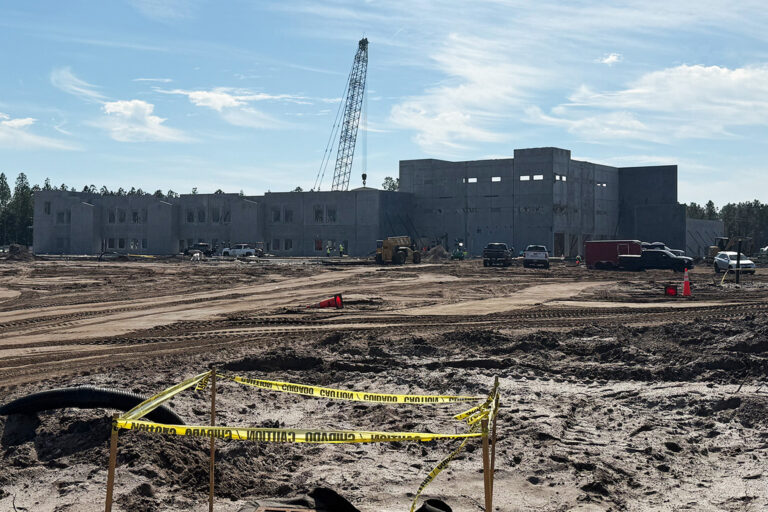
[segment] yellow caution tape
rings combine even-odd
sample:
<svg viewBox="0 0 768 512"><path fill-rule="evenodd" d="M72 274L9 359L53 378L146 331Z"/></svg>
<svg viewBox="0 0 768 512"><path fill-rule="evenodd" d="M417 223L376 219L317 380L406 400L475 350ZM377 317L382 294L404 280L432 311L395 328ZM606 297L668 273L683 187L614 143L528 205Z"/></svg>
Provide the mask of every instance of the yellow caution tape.
<svg viewBox="0 0 768 512"><path fill-rule="evenodd" d="M218 377L254 387L275 391L329 399L396 404L426 404L453 403L481 400L485 397L469 396L443 395L386 394L336 389L295 383L258 379L236 376L221 375L217 373Z"/></svg>
<svg viewBox="0 0 768 512"><path fill-rule="evenodd" d="M492 420L498 413L500 396L498 376L494 382L494 387L485 402L469 410L454 416L454 419L461 420L465 420L470 426L469 435L481 436L484 434L479 432L481 428L480 420L488 418ZM411 506L410 512L414 512L418 499L425 489L449 464L464 448L469 440L468 437L452 452L437 464L422 482L418 489Z"/></svg>
<svg viewBox="0 0 768 512"><path fill-rule="evenodd" d="M211 376L213 372L208 372L208 374L196 385L195 390L196 391L204 391L207 387L210 381Z"/></svg>
<svg viewBox="0 0 768 512"><path fill-rule="evenodd" d="M151 397L124 414L119 418L125 420L136 420L146 415L177 394L191 387L195 386L202 380L211 374L211 370L202 374L192 377L161 392Z"/></svg>
<svg viewBox="0 0 768 512"><path fill-rule="evenodd" d="M138 420L129 420L122 418L118 418L114 426L119 429L142 431L146 432L189 437L210 438L276 443L305 443L328 444L418 441L426 442L441 439L449 439L479 437L481 433L450 434L407 432L390 432L339 430L332 430L326 431L316 430L277 428L258 428L215 426L196 426L170 425Z"/></svg>
<svg viewBox="0 0 768 512"><path fill-rule="evenodd" d="M470 439L465 439L455 450L437 464L430 472L421 483L413 500L411 507L410 512L414 512L418 499L424 490L437 476L441 472L445 469L448 465L464 448L469 440ZM470 429L469 435L472 435L476 437L482 435L482 433L478 433L481 425L477 424Z"/></svg>

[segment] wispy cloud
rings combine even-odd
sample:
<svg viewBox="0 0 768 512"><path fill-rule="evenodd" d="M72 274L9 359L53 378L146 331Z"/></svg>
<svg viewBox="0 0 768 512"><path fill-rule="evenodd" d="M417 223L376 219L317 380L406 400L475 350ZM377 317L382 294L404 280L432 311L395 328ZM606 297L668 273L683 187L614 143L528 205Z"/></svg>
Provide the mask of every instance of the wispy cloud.
<svg viewBox="0 0 768 512"><path fill-rule="evenodd" d="M168 90L156 89L158 92L186 96L193 105L212 109L219 113L225 121L236 126L255 128L273 128L283 126L284 122L250 105L254 102L272 101L299 104L312 104L315 100L305 96L286 94L271 94L227 87L217 87L210 90L188 90L180 89ZM319 99L320 102L326 99Z"/></svg>
<svg viewBox="0 0 768 512"><path fill-rule="evenodd" d="M190 138L181 131L164 125L165 119L153 114L154 105L141 100L124 100L105 103L102 108L106 118L96 124L108 130L112 139L122 142L162 141L169 142L189 142Z"/></svg>
<svg viewBox="0 0 768 512"><path fill-rule="evenodd" d="M166 21L187 18L191 17L198 3L196 0L131 0L131 4L144 16L156 21Z"/></svg>
<svg viewBox="0 0 768 512"><path fill-rule="evenodd" d="M731 128L743 126L757 126L768 127L768 65L732 69L718 66L683 65L647 73L623 89L605 92L597 92L586 86L581 87L569 97L570 102L553 107L551 114L544 114L537 106L526 110L530 122L560 126L586 137L605 138L634 138L659 142L681 139L709 138L732 136Z"/></svg>
<svg viewBox="0 0 768 512"><path fill-rule="evenodd" d="M168 78L136 78L131 81L138 82L152 82L165 83L169 83L173 81L172 79Z"/></svg>
<svg viewBox="0 0 768 512"><path fill-rule="evenodd" d="M623 57L622 54L616 53L610 53L597 60L597 62L611 66L618 63L623 61Z"/></svg>
<svg viewBox="0 0 768 512"><path fill-rule="evenodd" d="M79 97L88 101L100 102L106 99L104 95L97 91L97 87L77 77L72 71L70 67L54 68L50 75L50 80L52 85L65 92Z"/></svg>
<svg viewBox="0 0 768 512"><path fill-rule="evenodd" d="M510 49L503 43L482 38L452 34L444 44L435 51L431 57L436 66L449 77L443 84L429 89L422 95L409 98L391 108L390 119L395 126L416 131L414 139L425 151L440 154L449 154L456 149L466 148L468 144L479 142L499 142L506 136L496 130L500 123L500 113L512 106L523 104L532 88L544 82L547 74L539 68L511 62L504 55Z"/></svg>
<svg viewBox="0 0 768 512"><path fill-rule="evenodd" d="M0 147L11 149L25 150L32 149L76 150L79 148L64 141L34 134L29 132L28 128L35 124L36 119L32 118L12 118L6 114L0 113Z"/></svg>

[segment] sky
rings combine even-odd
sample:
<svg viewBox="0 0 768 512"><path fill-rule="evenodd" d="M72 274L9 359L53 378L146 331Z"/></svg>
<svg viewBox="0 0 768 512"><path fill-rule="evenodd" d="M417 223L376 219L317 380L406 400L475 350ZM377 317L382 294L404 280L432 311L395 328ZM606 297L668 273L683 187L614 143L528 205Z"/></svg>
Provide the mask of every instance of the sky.
<svg viewBox="0 0 768 512"><path fill-rule="evenodd" d="M20 171L32 182L116 188L210 193L218 189L252 195L315 186L360 37L370 40L366 96L350 186L359 187L363 170L368 173L368 186L379 187L386 176L397 176L399 160L425 158L464 160L511 157L515 148L554 146L571 150L572 158L617 166L678 164L680 202L768 200L768 14L763 1L509 1L243 1L170 0L48 1L5 0L0 6L0 166L12 183ZM332 140L331 159L319 189L330 190L337 142Z"/></svg>

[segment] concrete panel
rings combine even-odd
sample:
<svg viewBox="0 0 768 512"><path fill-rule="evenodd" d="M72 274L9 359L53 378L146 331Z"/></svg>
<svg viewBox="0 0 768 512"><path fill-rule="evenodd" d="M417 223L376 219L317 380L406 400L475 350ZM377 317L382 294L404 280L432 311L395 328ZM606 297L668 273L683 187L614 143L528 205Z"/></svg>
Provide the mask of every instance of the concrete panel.
<svg viewBox="0 0 768 512"><path fill-rule="evenodd" d="M686 221L686 243L685 250L687 255L695 258L698 257L702 258L707 255L709 246L715 245L715 238L724 236L724 225L722 221L714 220L692 219L688 218Z"/></svg>

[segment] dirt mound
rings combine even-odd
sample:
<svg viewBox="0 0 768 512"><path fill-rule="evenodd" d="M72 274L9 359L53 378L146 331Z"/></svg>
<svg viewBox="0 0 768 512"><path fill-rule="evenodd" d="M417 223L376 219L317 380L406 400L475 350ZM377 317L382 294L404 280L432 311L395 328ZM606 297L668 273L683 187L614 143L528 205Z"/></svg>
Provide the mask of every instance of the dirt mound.
<svg viewBox="0 0 768 512"><path fill-rule="evenodd" d="M441 244L429 250L423 257L423 261L430 262L436 262L445 260L450 258L450 252L449 254Z"/></svg>
<svg viewBox="0 0 768 512"><path fill-rule="evenodd" d="M233 371L262 371L269 372L291 370L306 370L315 369L322 366L322 360L315 357L308 357L296 355L295 353L286 353L281 351L267 354L260 357L246 357L223 365L223 369Z"/></svg>
<svg viewBox="0 0 768 512"><path fill-rule="evenodd" d="M9 247L8 252L6 257L6 261L31 261L35 259L33 254L29 252L27 247L17 244L11 244Z"/></svg>

